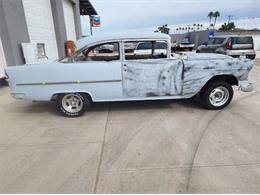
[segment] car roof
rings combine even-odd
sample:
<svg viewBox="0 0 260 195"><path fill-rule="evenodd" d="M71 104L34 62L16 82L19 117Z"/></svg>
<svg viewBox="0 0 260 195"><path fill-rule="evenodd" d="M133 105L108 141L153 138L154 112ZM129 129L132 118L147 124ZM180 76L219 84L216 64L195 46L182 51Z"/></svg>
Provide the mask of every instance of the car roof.
<svg viewBox="0 0 260 195"><path fill-rule="evenodd" d="M159 39L170 40L170 36L166 34L160 33L143 33L137 34L130 33L126 34L114 34L98 35L90 36L79 39L76 43L76 48L79 49L80 49L88 45L100 42L117 40L132 39Z"/></svg>

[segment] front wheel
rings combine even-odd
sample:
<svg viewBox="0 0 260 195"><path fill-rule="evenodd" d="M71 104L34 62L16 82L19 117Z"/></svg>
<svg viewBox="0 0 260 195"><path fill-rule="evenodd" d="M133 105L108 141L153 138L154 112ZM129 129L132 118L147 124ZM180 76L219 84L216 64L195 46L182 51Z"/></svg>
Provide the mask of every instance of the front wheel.
<svg viewBox="0 0 260 195"><path fill-rule="evenodd" d="M233 97L233 90L231 85L223 81L215 81L208 83L202 90L200 96L201 94L201 100L204 107L208 109L214 110L218 110L223 108L227 106L231 101Z"/></svg>
<svg viewBox="0 0 260 195"><path fill-rule="evenodd" d="M70 117L76 117L81 115L90 108L91 100L87 95L79 93L68 93L66 94L60 94L57 99L57 106L63 115Z"/></svg>

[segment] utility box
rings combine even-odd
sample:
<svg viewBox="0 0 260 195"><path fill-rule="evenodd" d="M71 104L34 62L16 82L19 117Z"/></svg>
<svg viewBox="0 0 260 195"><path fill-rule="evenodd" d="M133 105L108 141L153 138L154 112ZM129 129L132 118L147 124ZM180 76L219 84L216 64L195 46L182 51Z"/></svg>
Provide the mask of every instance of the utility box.
<svg viewBox="0 0 260 195"><path fill-rule="evenodd" d="M46 55L45 48L45 44L43 43L21 43L24 57L26 64L32 64L34 63L46 61L49 58Z"/></svg>
<svg viewBox="0 0 260 195"><path fill-rule="evenodd" d="M5 78L5 74L4 69L7 67L6 64L5 56L2 44L1 37L0 40L0 79L1 79Z"/></svg>
<svg viewBox="0 0 260 195"><path fill-rule="evenodd" d="M24 57L26 65L27 64L31 64L37 62L37 44L35 43L21 43Z"/></svg>

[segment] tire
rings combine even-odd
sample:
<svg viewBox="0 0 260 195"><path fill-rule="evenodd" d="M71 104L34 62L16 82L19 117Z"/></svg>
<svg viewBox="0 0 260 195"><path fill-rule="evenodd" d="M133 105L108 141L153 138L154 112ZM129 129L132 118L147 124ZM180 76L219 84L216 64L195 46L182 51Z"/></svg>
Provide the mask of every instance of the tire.
<svg viewBox="0 0 260 195"><path fill-rule="evenodd" d="M189 51L192 51L194 49L190 48L189 47Z"/></svg>
<svg viewBox="0 0 260 195"><path fill-rule="evenodd" d="M76 93L65 93L67 94L62 94L58 95L57 102L57 106L58 108L64 116L71 117L76 117L80 116L88 110L91 104L91 100L86 94Z"/></svg>
<svg viewBox="0 0 260 195"><path fill-rule="evenodd" d="M196 50L196 53L201 53L200 50Z"/></svg>
<svg viewBox="0 0 260 195"><path fill-rule="evenodd" d="M231 101L233 97L233 90L232 86L228 83L223 81L213 81L209 83L201 90L200 96L201 98L201 102L204 108L212 110L218 110L223 108L227 106Z"/></svg>

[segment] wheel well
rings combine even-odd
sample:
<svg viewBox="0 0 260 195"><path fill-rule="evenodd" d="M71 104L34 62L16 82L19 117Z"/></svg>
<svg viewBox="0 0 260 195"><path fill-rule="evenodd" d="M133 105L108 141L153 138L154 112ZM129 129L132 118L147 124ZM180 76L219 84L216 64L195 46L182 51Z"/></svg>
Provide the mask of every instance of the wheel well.
<svg viewBox="0 0 260 195"><path fill-rule="evenodd" d="M65 94L67 93L56 93L52 95L51 100L52 101L56 101L56 100L59 95ZM83 94L89 97L91 101L93 101L92 98L90 94L85 92L70 92L73 93L78 93Z"/></svg>
<svg viewBox="0 0 260 195"><path fill-rule="evenodd" d="M208 84L210 82L216 81L216 80L220 81L224 81L230 84L231 85L237 85L238 87L238 82L237 78L233 75L218 75L213 77L206 83Z"/></svg>

